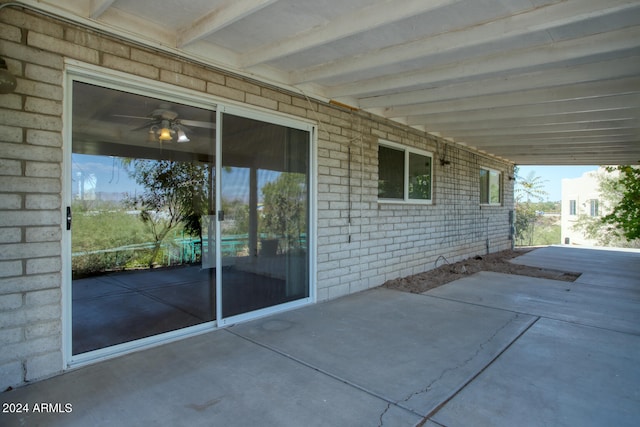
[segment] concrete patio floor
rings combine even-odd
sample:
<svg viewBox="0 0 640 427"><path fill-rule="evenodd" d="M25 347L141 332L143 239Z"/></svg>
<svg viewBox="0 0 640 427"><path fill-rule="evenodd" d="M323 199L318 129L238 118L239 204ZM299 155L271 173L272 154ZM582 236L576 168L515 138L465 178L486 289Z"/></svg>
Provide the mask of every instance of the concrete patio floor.
<svg viewBox="0 0 640 427"><path fill-rule="evenodd" d="M87 426L111 425L202 426L414 426L540 426L635 426L640 424L640 251L619 251L550 247L535 250L516 259L518 263L585 273L574 283L486 272L467 277L419 295L379 288L212 332L82 368L0 395L1 402L71 404L72 412L55 414L0 414L0 425Z"/></svg>

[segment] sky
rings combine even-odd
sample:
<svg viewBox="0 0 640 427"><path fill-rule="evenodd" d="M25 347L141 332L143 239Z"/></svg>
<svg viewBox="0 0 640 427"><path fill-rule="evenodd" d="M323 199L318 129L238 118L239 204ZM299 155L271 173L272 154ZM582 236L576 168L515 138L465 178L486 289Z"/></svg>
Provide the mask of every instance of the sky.
<svg viewBox="0 0 640 427"><path fill-rule="evenodd" d="M72 192L74 199L81 191L86 194L97 193L110 193L119 194L127 192L131 194L144 192L145 188L132 180L118 158L107 156L88 155L73 153L72 158ZM231 169L225 168L222 172L223 187L222 197L226 196L230 199L240 198L248 202L249 194L249 169L236 167ZM258 170L258 187L262 188L266 183L277 179L280 173L266 170Z"/></svg>
<svg viewBox="0 0 640 427"><path fill-rule="evenodd" d="M561 201L561 182L563 178L576 178L580 177L586 172L597 170L599 166L519 166L518 174L523 177L527 177L533 170L535 176L540 176L544 184L544 188L548 195L546 200L551 201Z"/></svg>

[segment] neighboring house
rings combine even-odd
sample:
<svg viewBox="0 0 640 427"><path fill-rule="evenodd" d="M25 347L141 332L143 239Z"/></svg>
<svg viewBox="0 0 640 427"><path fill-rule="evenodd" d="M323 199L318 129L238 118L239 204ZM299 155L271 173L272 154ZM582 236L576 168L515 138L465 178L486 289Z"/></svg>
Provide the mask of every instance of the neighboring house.
<svg viewBox="0 0 640 427"><path fill-rule="evenodd" d="M562 180L561 242L564 244L592 246L597 245L596 240L587 238L580 230L573 228L581 215L587 215L591 217L599 217L603 215L603 204L601 195L599 189L599 175L608 173L602 167L597 170L584 173L582 177Z"/></svg>
<svg viewBox="0 0 640 427"><path fill-rule="evenodd" d="M0 10L0 54L19 81L15 93L0 95L0 347L0 390L57 374L68 368L265 315L339 297L381 285L388 280L432 269L442 256L450 262L511 247L510 223L513 207L513 164L378 116L337 106L91 30L11 6ZM201 200L201 240L179 240L198 268L180 270L179 280L173 281L170 269L139 270L118 276L102 275L99 280L74 275L77 260L105 252L117 257L132 245L85 248L71 253L82 213L71 210L77 201L116 200L123 190L106 188L107 184L124 181L124 172L112 165L115 158L176 163L200 172L197 193ZM266 209L267 186L273 199L296 202L280 212ZM574 214L587 208L594 195L579 196L576 189ZM275 225L262 231L267 218ZM139 316L133 325L122 319ZM192 185L188 179L173 188ZM266 230L275 235L269 244Z"/></svg>

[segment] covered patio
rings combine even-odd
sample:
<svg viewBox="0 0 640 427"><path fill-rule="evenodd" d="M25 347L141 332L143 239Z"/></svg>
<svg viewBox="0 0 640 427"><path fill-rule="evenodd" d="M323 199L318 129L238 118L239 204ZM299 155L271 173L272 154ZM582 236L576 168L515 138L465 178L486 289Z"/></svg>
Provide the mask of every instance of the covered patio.
<svg viewBox="0 0 640 427"><path fill-rule="evenodd" d="M538 249L517 258L514 262L583 273L574 283L486 272L475 274L419 295L377 288L334 300L223 329L96 364L2 394L2 403L29 403L29 413L2 415L2 425L58 425L62 426L109 425L341 426L412 425L441 426L638 425L640 408L640 252L554 246ZM33 405L49 404L46 409L64 413L36 413Z"/></svg>
<svg viewBox="0 0 640 427"><path fill-rule="evenodd" d="M379 287L387 280L429 269L440 256L455 260L512 246L515 165L636 164L640 156L640 3L626 0L444 0L430 1L313 0L181 1L81 0L0 0L0 55L17 82L14 93L3 94L2 179L3 183L0 301L0 376L5 390L0 425L249 425L286 426L418 425L437 426L498 425L638 425L640 418L640 253L560 247L542 248L513 261L583 273L574 283L481 272L417 296ZM236 257L238 273L257 273L240 259L259 250L260 170L305 175L307 217L296 241L306 243L278 267L304 288L295 303L280 282L270 281L262 302L277 309L263 312L251 300L226 317L220 244L216 250L216 264L203 262L217 277L202 288L203 271L182 276L180 286L143 287L109 281L105 299L119 295L156 303L157 311L170 310L177 320L171 328L200 323L204 329L131 350L139 350L89 366L74 365L70 336L73 296L72 288L71 209L74 185L86 190L73 173L73 155L129 156L129 152L91 151L129 140L138 131L132 150L140 159L191 159L190 163L216 163L216 195L237 188L221 175L235 171L245 178L248 248ZM207 215L220 243L242 216L224 215L221 197L207 197ZM108 96L88 96L76 106L80 85L98 86L118 99L118 108L102 110L110 125L107 133L93 112ZM282 127L278 144L249 137L250 122ZM205 309L184 310L199 293L209 300ZM415 181L430 191L411 195L409 175L416 169ZM85 127L74 130L74 111L86 113ZM303 145L289 144L292 128L305 137ZM102 182L116 182L112 159ZM94 328L84 350L100 347ZM399 191L389 194L384 188L394 177ZM168 150L170 137L161 131L175 132L175 149ZM162 107L157 101L184 105L178 109ZM196 126L183 147L185 131ZM98 134L94 141L83 130Z"/></svg>

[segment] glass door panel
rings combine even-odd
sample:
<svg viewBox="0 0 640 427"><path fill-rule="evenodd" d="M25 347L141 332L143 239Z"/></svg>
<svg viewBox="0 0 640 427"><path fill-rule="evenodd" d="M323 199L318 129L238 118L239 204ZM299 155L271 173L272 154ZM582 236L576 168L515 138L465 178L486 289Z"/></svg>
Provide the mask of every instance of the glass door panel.
<svg viewBox="0 0 640 427"><path fill-rule="evenodd" d="M224 113L222 132L221 209L224 216L221 223L222 295L222 317L229 317L309 297L309 259L307 241L309 222L309 165L310 133L305 131Z"/></svg>
<svg viewBox="0 0 640 427"><path fill-rule="evenodd" d="M215 111L75 81L73 85L71 198L72 284L72 355L79 354L215 320L216 316L215 269L216 240L215 231Z"/></svg>

